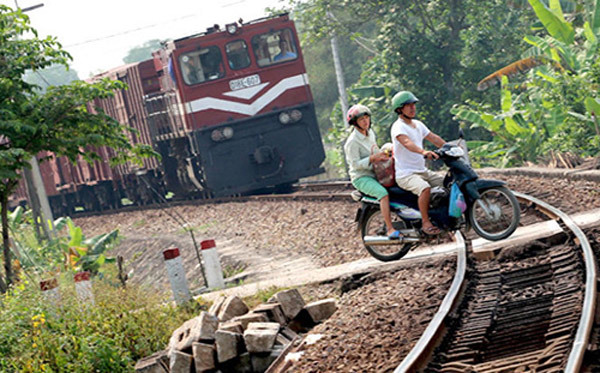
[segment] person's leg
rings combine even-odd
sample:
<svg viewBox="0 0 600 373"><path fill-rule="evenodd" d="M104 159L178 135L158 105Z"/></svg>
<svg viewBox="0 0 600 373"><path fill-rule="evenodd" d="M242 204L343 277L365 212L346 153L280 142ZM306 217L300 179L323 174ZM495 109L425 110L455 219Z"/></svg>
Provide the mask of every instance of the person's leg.
<svg viewBox="0 0 600 373"><path fill-rule="evenodd" d="M423 230L428 234L436 234L440 232L430 221L428 213L429 207L431 186L423 177L421 174L415 173L401 179L396 180L397 184L402 188L411 192L418 196L418 205L420 213L421 213Z"/></svg>
<svg viewBox="0 0 600 373"><path fill-rule="evenodd" d="M388 236L392 235L395 231L391 219L391 212L389 202L389 196L387 190L375 179L371 177L365 176L353 181L352 183L354 187L363 193L373 197L379 201L380 207L387 231Z"/></svg>

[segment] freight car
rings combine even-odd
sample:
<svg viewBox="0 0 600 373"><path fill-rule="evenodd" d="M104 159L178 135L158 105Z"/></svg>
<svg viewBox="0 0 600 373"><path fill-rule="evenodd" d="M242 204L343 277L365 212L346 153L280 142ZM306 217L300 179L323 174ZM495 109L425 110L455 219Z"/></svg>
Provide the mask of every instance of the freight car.
<svg viewBox="0 0 600 373"><path fill-rule="evenodd" d="M227 25L222 29L216 25L199 34L164 43L150 60L119 67L98 75L92 79L107 77L124 81L129 87L108 99L98 100L89 104L90 110L103 110L120 122L136 129L138 134L131 135L131 142L150 144L161 155L161 159L146 159L142 167L131 164L110 168L107 161L111 154L110 149L99 149L104 161L72 164L61 158L51 158L40 167L53 212L57 215L71 214L75 209L96 210L118 208L125 199L137 204L151 203L169 194L181 199L214 197L251 193L269 188L288 186L301 178L323 173L321 166L325 156L303 58L294 24L286 14L245 22L241 20ZM12 199L18 204L22 191Z"/></svg>

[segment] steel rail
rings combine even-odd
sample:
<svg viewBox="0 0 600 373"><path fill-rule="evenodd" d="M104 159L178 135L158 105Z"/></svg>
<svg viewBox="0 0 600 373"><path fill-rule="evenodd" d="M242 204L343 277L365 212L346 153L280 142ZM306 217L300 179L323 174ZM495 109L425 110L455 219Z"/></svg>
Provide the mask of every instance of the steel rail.
<svg viewBox="0 0 600 373"><path fill-rule="evenodd" d="M460 232L455 232L457 257L457 261L456 272L452 283L438 310L422 335L406 357L394 371L394 373L407 372L416 370L415 366L422 363L423 359L429 355L435 346L433 345L437 339L436 337L440 334L444 326L444 321L450 312L456 305L461 294L465 279L467 265L466 261L467 253L465 240Z"/></svg>
<svg viewBox="0 0 600 373"><path fill-rule="evenodd" d="M586 271L585 292L582 312L572 349L569 355L565 369L565 372L579 372L585 353L594 319L596 300L596 293L597 273L595 265L596 261L591 247L587 238L579 226L566 214L552 206L534 197L516 192L514 192L515 196L520 199L532 202L545 210L549 211L565 224L577 237L582 248Z"/></svg>
<svg viewBox="0 0 600 373"><path fill-rule="evenodd" d="M586 271L585 292L582 313L576 333L572 348L567 361L565 372L578 372L581 367L586 350L594 319L596 299L596 281L597 274L594 255L586 236L576 223L566 214L552 206L536 198L517 192L513 192L519 201L533 203L542 212L553 219L561 221L566 227L572 231L577 238L582 249ZM394 373L407 372L413 372L423 366L441 335L444 326L443 322L458 299L459 290L462 290L466 268L466 250L463 251L464 257L460 256L458 248L457 269L453 282L438 311L416 344L399 366L395 369ZM459 232L454 234L460 239L456 241L465 243Z"/></svg>

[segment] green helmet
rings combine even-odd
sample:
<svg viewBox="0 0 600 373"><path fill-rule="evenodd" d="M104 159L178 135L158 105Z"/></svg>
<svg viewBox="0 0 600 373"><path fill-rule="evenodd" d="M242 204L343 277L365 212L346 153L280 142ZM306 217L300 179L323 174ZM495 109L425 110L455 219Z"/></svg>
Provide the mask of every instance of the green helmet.
<svg viewBox="0 0 600 373"><path fill-rule="evenodd" d="M396 93L392 99L392 108L395 112L397 108L401 108L402 106L406 104L418 102L419 100L414 94L409 91L401 91L397 93Z"/></svg>

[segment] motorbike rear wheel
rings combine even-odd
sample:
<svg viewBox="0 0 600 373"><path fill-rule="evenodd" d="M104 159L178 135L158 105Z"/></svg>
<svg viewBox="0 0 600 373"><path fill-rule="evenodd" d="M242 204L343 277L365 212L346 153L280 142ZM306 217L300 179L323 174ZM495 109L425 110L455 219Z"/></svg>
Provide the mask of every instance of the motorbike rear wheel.
<svg viewBox="0 0 600 373"><path fill-rule="evenodd" d="M480 236L491 241L497 241L509 237L516 229L520 220L520 209L519 204L513 193L508 188L499 186L490 188L480 192L481 198L477 200L470 206L469 215L469 221L475 232Z"/></svg>
<svg viewBox="0 0 600 373"><path fill-rule="evenodd" d="M397 242L393 242L389 245L365 245L366 250L374 257L379 260L385 262L397 260L405 256L414 245L414 243L409 243L401 244ZM364 244L364 236L383 236L387 235L387 229L380 208L372 208L365 214L367 214L362 221L361 227L361 235ZM395 229L398 230L407 229L406 224L399 217L392 213L392 223Z"/></svg>

